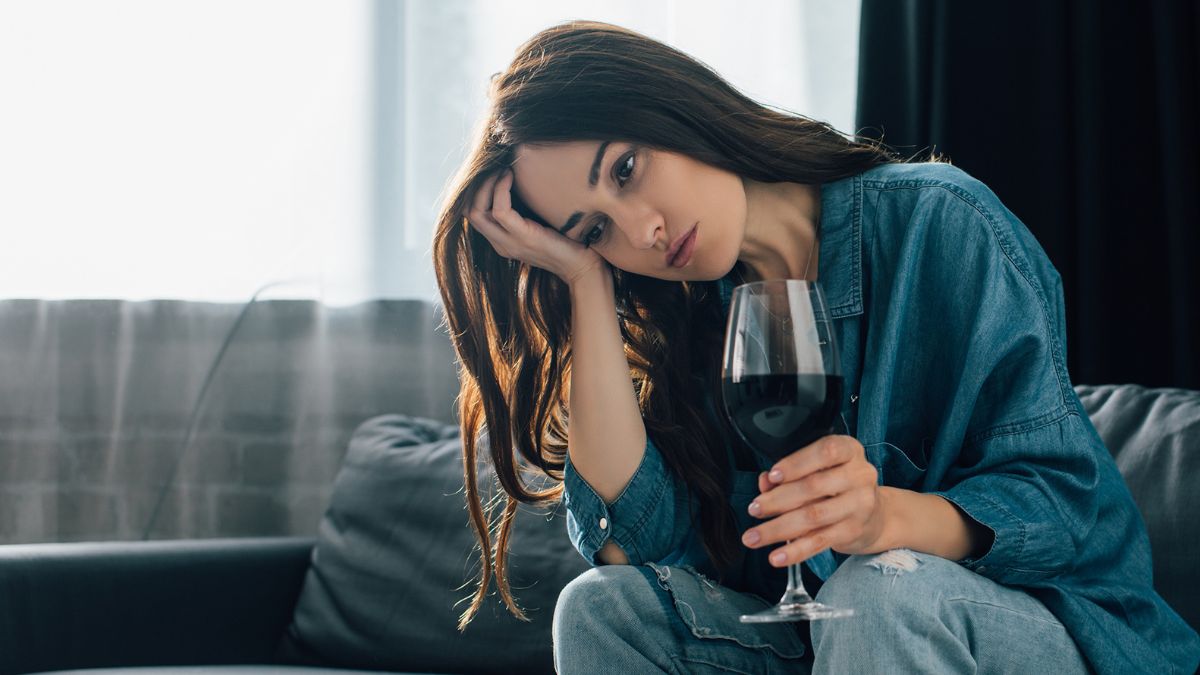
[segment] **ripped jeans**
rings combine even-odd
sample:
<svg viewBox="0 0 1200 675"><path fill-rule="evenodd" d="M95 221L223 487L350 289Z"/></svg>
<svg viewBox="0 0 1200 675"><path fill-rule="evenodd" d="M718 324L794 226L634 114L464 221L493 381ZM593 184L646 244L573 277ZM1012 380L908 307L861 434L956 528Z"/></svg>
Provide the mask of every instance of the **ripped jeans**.
<svg viewBox="0 0 1200 675"><path fill-rule="evenodd" d="M1062 675L1091 672L1070 635L1043 604L1025 592L996 583L953 562L935 556L898 549L879 555L849 557L824 583L816 599L827 604L855 609L853 617L811 622L742 624L738 616L767 608L775 602L720 586L687 567L613 565L591 568L568 584L560 594L553 620L554 663L558 673L748 673L1007 673L1046 672Z"/></svg>

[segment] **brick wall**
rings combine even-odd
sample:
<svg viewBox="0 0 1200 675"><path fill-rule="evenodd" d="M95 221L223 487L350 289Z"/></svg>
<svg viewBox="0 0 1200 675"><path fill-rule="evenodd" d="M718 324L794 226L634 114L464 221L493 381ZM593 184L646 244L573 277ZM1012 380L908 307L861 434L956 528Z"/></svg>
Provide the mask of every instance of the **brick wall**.
<svg viewBox="0 0 1200 675"><path fill-rule="evenodd" d="M162 495L162 505L149 538L252 536L315 533L352 430L370 416L396 412L454 422L453 400L457 390L453 349L440 327L440 307L416 300L380 300L347 307L327 307L311 301L279 300L255 303L238 323L244 305L171 301L62 301L0 300L0 543L140 539ZM194 430L188 434L192 410L196 410Z"/></svg>

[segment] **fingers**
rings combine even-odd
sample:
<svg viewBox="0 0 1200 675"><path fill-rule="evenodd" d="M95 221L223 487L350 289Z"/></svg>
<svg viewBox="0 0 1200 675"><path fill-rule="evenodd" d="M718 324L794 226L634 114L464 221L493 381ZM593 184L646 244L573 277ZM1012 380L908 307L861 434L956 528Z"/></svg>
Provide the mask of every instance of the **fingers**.
<svg viewBox="0 0 1200 675"><path fill-rule="evenodd" d="M469 224L485 236L499 255L506 258L512 257L510 234L502 222L495 218L493 209L495 196L500 193L504 185L503 172L485 179L473 196L471 202L472 206L466 215ZM506 205L510 204L507 191L504 190Z"/></svg>
<svg viewBox="0 0 1200 675"><path fill-rule="evenodd" d="M515 212L512 207L512 196L511 192L515 179L513 170L509 168L485 179L471 200L471 207L467 215L470 220L477 220L490 223L507 231L524 223L524 218Z"/></svg>
<svg viewBox="0 0 1200 675"><path fill-rule="evenodd" d="M776 486L771 484L766 491L752 501L749 510L750 515L760 518L769 518L798 509L811 502L862 487L873 486L877 483L877 471L873 465L864 461L848 463L812 474L802 479ZM760 490L763 480L760 475Z"/></svg>
<svg viewBox="0 0 1200 675"><path fill-rule="evenodd" d="M512 169L506 169L495 183L491 209L493 218L504 224L504 220L511 210L511 189L514 181Z"/></svg>
<svg viewBox="0 0 1200 675"><path fill-rule="evenodd" d="M815 501L801 508L790 511L747 530L743 535L743 543L750 548L757 548L802 537L820 528L846 520L856 520L863 510L868 497L864 490L853 490L836 496Z"/></svg>
<svg viewBox="0 0 1200 675"><path fill-rule="evenodd" d="M486 178L472 199L472 207L468 215L468 219L490 222L501 227L510 226L505 222L512 211L511 189L514 181L512 169L506 169L497 174Z"/></svg>
<svg viewBox="0 0 1200 675"><path fill-rule="evenodd" d="M842 541L852 538L855 527L854 521L845 520L809 533L802 537L795 539L773 551L769 557L770 565L777 567L784 567L788 565L805 561L823 550L835 546L835 542Z"/></svg>
<svg viewBox="0 0 1200 675"><path fill-rule="evenodd" d="M471 209L471 213L485 214L491 210L495 184L498 182L499 174L495 174L486 178L477 190L472 200Z"/></svg>
<svg viewBox="0 0 1200 675"><path fill-rule="evenodd" d="M841 435L828 435L778 461L771 470L768 476L772 483L779 484L799 480L810 474L842 464L855 458L866 456L862 445L854 437Z"/></svg>

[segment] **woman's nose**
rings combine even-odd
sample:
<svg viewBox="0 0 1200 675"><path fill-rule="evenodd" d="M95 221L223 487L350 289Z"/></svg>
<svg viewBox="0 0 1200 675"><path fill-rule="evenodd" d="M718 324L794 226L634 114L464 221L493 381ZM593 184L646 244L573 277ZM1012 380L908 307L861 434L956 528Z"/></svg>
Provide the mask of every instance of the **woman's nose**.
<svg viewBox="0 0 1200 675"><path fill-rule="evenodd" d="M660 239L666 240L666 231L661 219L655 215L651 217L644 217L636 221L632 221L632 226L627 235L635 247L641 249L654 248ZM664 241L665 245L669 245L670 241Z"/></svg>
<svg viewBox="0 0 1200 675"><path fill-rule="evenodd" d="M665 230L660 221L656 220L644 228L645 234L642 246L644 248L654 248L660 239L664 239ZM669 240L666 244L669 245Z"/></svg>

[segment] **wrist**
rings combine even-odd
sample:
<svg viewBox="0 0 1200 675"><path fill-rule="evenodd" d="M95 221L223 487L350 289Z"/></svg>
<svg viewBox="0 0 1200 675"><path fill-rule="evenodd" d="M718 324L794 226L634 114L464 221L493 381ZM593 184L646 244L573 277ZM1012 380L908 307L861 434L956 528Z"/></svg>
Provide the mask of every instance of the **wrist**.
<svg viewBox="0 0 1200 675"><path fill-rule="evenodd" d="M908 515L904 507L904 497L900 493L904 490L888 486L878 486L877 491L878 507L882 522L880 533L872 547L873 552L880 552L896 548L905 548L910 546Z"/></svg>
<svg viewBox="0 0 1200 675"><path fill-rule="evenodd" d="M567 285L572 295L583 289L588 289L606 285L611 289L612 281L612 276L603 259L598 257L595 261L569 274L559 276Z"/></svg>
<svg viewBox="0 0 1200 675"><path fill-rule="evenodd" d="M990 547L990 540L981 540L987 536L978 530L987 530L980 526L951 502L939 495L934 495L882 485L879 489L880 510L884 513L882 531L875 548L880 551L901 548L927 553L957 562Z"/></svg>

